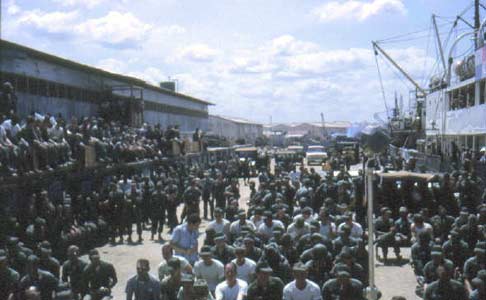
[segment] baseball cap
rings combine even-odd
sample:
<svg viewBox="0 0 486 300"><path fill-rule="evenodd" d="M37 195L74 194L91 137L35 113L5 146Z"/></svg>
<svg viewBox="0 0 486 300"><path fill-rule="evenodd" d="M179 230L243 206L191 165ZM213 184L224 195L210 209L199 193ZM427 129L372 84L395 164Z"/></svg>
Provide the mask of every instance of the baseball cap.
<svg viewBox="0 0 486 300"><path fill-rule="evenodd" d="M269 263L263 262L258 262L255 268L255 272L259 273L257 272L271 273L273 272L272 268L267 264Z"/></svg>

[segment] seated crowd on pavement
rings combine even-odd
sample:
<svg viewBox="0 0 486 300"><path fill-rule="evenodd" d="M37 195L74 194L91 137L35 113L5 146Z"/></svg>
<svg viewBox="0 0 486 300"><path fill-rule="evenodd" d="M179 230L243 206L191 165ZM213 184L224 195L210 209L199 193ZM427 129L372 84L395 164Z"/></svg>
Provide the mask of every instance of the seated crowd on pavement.
<svg viewBox="0 0 486 300"><path fill-rule="evenodd" d="M16 211L0 209L0 299L70 299L111 300L111 291L116 284L125 284L127 300L215 299L220 300L259 299L312 300L365 299L364 292L368 284L368 262L366 212L362 172L353 178L343 165L325 174L303 167L289 174L277 168L274 173L264 168L249 183L250 199L241 199L238 158L215 162L206 167L174 159L170 163L156 166L149 174L122 171L99 184L86 193L78 188L55 199L43 188L22 200ZM486 206L481 181L472 169L464 168L442 176L437 184L404 180L400 183L375 180L375 231L377 252L382 263L405 263L399 249L411 246L411 263L419 283L417 293L427 300L469 300L485 299L486 268ZM99 159L112 164L164 156L165 143L178 135L174 127L164 133L159 127L129 128L92 118L65 124L60 117L30 115L25 121L17 121L14 113L3 117L0 132L2 175L12 177L38 171L35 164L25 163L26 157L37 156L39 168L48 170L83 159L82 148L88 144L94 145ZM104 260L96 248L106 243L143 243L143 230L149 231L151 239L162 241L160 266L152 266L142 253L128 256L136 268L135 276L119 283L115 267ZM203 243L199 243L201 217L208 220ZM164 242L164 224L169 228L170 238ZM389 259L388 248L392 248L397 260ZM83 253L88 254L88 261L81 258ZM3 204L8 195L0 195Z"/></svg>

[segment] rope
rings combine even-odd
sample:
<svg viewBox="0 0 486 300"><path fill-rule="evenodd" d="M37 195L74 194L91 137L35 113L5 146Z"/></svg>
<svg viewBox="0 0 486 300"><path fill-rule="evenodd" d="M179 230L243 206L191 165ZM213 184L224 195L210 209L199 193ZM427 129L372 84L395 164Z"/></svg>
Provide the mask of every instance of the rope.
<svg viewBox="0 0 486 300"><path fill-rule="evenodd" d="M377 68L381 89L383 99L386 111L388 121L389 120L390 120L388 107L387 105L385 91L384 87L381 73L379 65L377 55L378 57L378 53L374 46L373 48L375 56L375 61Z"/></svg>

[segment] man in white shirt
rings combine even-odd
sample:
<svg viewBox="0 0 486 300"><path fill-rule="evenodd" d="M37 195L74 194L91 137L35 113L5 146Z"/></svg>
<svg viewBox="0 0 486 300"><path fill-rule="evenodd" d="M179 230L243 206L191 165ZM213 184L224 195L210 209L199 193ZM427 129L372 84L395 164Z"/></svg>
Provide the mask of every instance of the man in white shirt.
<svg viewBox="0 0 486 300"><path fill-rule="evenodd" d="M221 262L217 260L212 258L211 248L208 246L202 246L200 253L201 260L195 263L194 270L194 274L198 279L202 279L206 280L208 287L209 291L214 294L216 287L225 277L224 272L224 266Z"/></svg>
<svg viewBox="0 0 486 300"><path fill-rule="evenodd" d="M322 300L321 292L319 286L315 283L307 279L308 273L307 267L301 262L299 262L294 265L293 269L293 273L295 280L286 285L283 291L283 300Z"/></svg>
<svg viewBox="0 0 486 300"><path fill-rule="evenodd" d="M208 224L207 229L212 229L214 230L216 234L221 233L223 233L228 239L229 237L230 225L229 221L223 218L223 211L221 208L217 207L214 211L214 217L215 219Z"/></svg>
<svg viewBox="0 0 486 300"><path fill-rule="evenodd" d="M224 281L217 285L215 292L215 300L241 300L246 297L247 287L247 283L244 281L237 278L237 266L233 263L228 263L225 267L225 281Z"/></svg>
<svg viewBox="0 0 486 300"><path fill-rule="evenodd" d="M173 254L173 249L171 245L169 244L165 244L164 246L163 244L161 251L162 251L162 255L164 260L159 264L158 269L159 280L163 280L165 277L170 275L170 268L168 264L169 260L173 257L179 259L182 272L187 273L192 273L192 267L189 263L184 257L178 256Z"/></svg>
<svg viewBox="0 0 486 300"><path fill-rule="evenodd" d="M263 218L262 213L263 215L263 209L259 207L257 207L254 212L253 216L250 217L250 221L254 223L255 227L255 228L259 228L259 227L263 222Z"/></svg>
<svg viewBox="0 0 486 300"><path fill-rule="evenodd" d="M350 237L354 238L355 239L362 238L363 236L363 231L362 226L358 223L353 221L353 215L350 211L345 214L346 217L345 222L341 223L338 227L338 231L340 232L345 224L347 224L351 229L351 233Z"/></svg>
<svg viewBox="0 0 486 300"><path fill-rule="evenodd" d="M239 236L241 232L243 226L246 226L250 228L250 230L254 231L256 229L254 224L250 221L246 219L246 212L243 210L239 210L238 213L239 220L237 220L231 223L230 227L230 231L231 237L232 240Z"/></svg>
<svg viewBox="0 0 486 300"><path fill-rule="evenodd" d="M245 248L243 247L237 247L236 246L235 251L236 258L232 260L232 264L234 262L237 267L237 278L243 280L248 284L252 282L254 278L255 274L256 263L252 260L248 258L245 257Z"/></svg>
<svg viewBox="0 0 486 300"><path fill-rule="evenodd" d="M264 214L265 218L264 223L261 224L258 229L258 233L261 237L263 239L266 241L274 237L274 229L278 227L284 231L285 231L285 227L281 221L277 220L273 220L273 217L272 212L268 211L267 210Z"/></svg>
<svg viewBox="0 0 486 300"><path fill-rule="evenodd" d="M305 222L304 217L301 216L296 219L294 223L290 224L288 228L287 227L287 232L292 238L295 241L305 234L311 233L310 232L310 226L309 224Z"/></svg>

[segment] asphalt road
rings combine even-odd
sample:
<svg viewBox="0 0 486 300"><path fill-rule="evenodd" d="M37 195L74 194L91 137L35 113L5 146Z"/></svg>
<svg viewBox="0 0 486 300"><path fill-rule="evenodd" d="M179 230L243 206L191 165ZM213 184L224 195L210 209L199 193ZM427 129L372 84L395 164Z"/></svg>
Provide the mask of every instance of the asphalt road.
<svg viewBox="0 0 486 300"><path fill-rule="evenodd" d="M161 246L164 244L154 241L150 241L150 233L147 229L143 234L144 241L140 244L127 244L107 245L99 249L102 259L114 264L118 278L118 284L114 287L113 292L114 299L125 299L125 288L127 280L132 276L136 274L136 261L140 258L144 258L150 260L151 273L157 277L158 264L162 261L161 252ZM376 285L381 291L383 295L381 299L389 300L393 296L405 296L407 300L416 299L420 299L414 295L414 291L416 284L412 269L409 264L399 265L389 265L385 266L379 262L375 264ZM245 208L249 197L249 188L241 183L241 192L240 207ZM204 231L208 222L203 220L200 230L201 234L199 239L201 247L204 237ZM402 253L403 258L408 260L410 253L409 248L403 248ZM166 228L163 235L166 240L170 238ZM390 258L393 258L393 252L390 248Z"/></svg>

